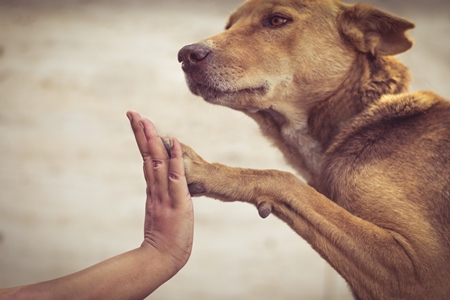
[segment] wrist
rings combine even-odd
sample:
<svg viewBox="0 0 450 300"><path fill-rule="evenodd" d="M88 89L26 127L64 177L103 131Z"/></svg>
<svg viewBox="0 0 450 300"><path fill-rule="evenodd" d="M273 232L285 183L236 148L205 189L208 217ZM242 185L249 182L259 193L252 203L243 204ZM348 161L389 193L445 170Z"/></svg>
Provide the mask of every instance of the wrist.
<svg viewBox="0 0 450 300"><path fill-rule="evenodd" d="M155 247L148 242L144 241L141 245L139 249L143 254L146 258L146 268L153 274L157 270L162 279L166 281L173 277L184 266L186 262L182 262L178 260L168 251L161 250Z"/></svg>

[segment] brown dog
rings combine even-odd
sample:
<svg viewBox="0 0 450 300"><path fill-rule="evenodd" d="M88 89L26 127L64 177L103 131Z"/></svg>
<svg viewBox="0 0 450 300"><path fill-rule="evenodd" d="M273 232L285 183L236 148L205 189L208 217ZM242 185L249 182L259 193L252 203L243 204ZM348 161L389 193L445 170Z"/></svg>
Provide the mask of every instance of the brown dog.
<svg viewBox="0 0 450 300"><path fill-rule="evenodd" d="M204 195L226 201L242 201L255 204L263 218L272 213L286 222L346 279L358 299L448 299L450 295L450 104L432 92L407 93L409 78L407 69L391 56L409 49L413 44L404 32L415 26L410 22L362 4L352 6L333 0L248 0L230 16L225 32L180 50L179 57L191 91L209 102L226 106L244 112L260 125L262 133L274 142L289 162L307 180L308 186L292 174L273 170L263 171L235 168L205 162L187 146L184 150L190 191L194 195Z"/></svg>

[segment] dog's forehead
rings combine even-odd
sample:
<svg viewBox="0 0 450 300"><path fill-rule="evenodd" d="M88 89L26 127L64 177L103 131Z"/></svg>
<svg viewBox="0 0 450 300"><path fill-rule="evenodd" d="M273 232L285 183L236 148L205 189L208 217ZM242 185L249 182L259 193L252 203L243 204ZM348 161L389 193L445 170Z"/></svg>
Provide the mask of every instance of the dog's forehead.
<svg viewBox="0 0 450 300"><path fill-rule="evenodd" d="M276 7L286 7L298 9L306 8L314 2L317 2L317 0L247 0L238 8L237 12L244 13L248 13L252 11L262 11L272 9Z"/></svg>
<svg viewBox="0 0 450 300"><path fill-rule="evenodd" d="M328 6L334 6L341 1L338 0L246 0L230 17L230 23L233 23L237 20L244 16L247 16L251 14L264 14L271 10L283 8L292 9L299 11L304 10L325 4Z"/></svg>

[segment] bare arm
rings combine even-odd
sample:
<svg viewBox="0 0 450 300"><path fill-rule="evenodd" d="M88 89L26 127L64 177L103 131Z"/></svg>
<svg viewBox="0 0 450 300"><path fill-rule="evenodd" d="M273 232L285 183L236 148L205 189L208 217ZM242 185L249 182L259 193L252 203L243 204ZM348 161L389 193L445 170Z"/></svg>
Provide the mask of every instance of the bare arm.
<svg viewBox="0 0 450 300"><path fill-rule="evenodd" d="M107 260L73 274L45 282L7 289L0 290L0 299L143 299L178 272L187 262L191 254L193 235L193 214L191 198L187 187L180 143L176 139L171 139L171 155L170 159L153 125L149 120L143 119L136 112L128 112L128 116L141 154L144 160L144 170L147 186L147 195L144 234L144 241L140 247Z"/></svg>

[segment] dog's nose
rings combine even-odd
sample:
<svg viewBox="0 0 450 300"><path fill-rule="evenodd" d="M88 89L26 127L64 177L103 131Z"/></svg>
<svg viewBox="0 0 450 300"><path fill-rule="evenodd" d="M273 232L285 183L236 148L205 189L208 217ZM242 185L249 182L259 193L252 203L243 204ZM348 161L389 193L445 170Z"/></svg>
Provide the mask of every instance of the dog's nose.
<svg viewBox="0 0 450 300"><path fill-rule="evenodd" d="M194 65L202 61L210 54L211 50L207 46L200 44L193 44L184 47L179 51L178 56L178 61L182 63L183 63L183 67Z"/></svg>

